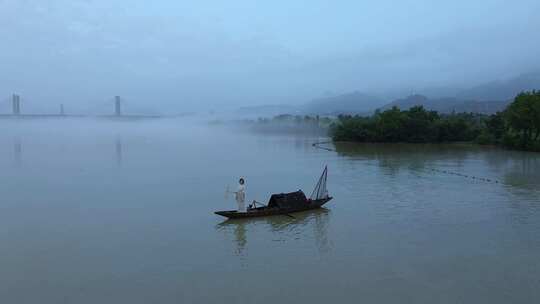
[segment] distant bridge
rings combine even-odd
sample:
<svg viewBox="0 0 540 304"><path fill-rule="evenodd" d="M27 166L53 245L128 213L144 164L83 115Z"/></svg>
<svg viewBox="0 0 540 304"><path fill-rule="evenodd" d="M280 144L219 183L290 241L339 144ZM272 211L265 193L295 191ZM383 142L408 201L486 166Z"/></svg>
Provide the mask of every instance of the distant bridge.
<svg viewBox="0 0 540 304"><path fill-rule="evenodd" d="M59 111L56 113L24 113L21 109L21 98L18 94L14 94L10 97L0 101L0 105L5 106L11 104L11 113L0 113L0 118L8 118L12 119L25 118L55 118L78 117L94 117L99 118L122 119L132 120L133 119L144 119L161 118L166 116L158 115L132 114L124 114L122 111L123 101L120 96L115 96L113 104L114 105L112 113L103 115L95 114L97 115L85 114L66 114L66 112L63 104L60 104ZM106 105L110 104L109 100L105 104Z"/></svg>

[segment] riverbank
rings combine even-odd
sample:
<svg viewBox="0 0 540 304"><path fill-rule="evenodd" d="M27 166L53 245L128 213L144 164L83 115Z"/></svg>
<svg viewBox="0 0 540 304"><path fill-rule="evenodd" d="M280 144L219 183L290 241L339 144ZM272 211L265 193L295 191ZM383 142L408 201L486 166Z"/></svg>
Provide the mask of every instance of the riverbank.
<svg viewBox="0 0 540 304"><path fill-rule="evenodd" d="M340 115L335 123L330 127L330 135L334 141L397 143L434 143L457 142L473 142L486 145L490 144L517 150L540 151L540 92L533 91L519 94L506 110L489 116L475 113L463 113L441 114L435 111L428 111L421 106L415 106L407 110L401 110L397 107L381 112L377 112L371 116L362 116Z"/></svg>

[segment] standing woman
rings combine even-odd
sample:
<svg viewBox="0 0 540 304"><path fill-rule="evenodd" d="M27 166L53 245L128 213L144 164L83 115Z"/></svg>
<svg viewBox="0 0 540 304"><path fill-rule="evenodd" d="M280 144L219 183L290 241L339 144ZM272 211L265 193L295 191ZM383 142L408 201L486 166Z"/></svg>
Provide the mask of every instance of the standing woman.
<svg viewBox="0 0 540 304"><path fill-rule="evenodd" d="M245 212L245 182L243 178L239 178L239 183L237 191L235 192L237 204L238 204L238 211L241 212Z"/></svg>

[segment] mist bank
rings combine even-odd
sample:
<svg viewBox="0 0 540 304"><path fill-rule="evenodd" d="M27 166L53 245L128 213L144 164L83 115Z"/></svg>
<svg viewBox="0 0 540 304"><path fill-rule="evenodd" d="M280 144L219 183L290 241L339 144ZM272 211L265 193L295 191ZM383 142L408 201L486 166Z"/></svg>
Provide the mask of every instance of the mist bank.
<svg viewBox="0 0 540 304"><path fill-rule="evenodd" d="M210 122L210 125L231 127L238 131L249 132L266 135L293 135L318 136L327 137L331 125L335 122L335 118L333 117L301 115L281 114L270 118L261 117L254 119L222 120L215 120Z"/></svg>

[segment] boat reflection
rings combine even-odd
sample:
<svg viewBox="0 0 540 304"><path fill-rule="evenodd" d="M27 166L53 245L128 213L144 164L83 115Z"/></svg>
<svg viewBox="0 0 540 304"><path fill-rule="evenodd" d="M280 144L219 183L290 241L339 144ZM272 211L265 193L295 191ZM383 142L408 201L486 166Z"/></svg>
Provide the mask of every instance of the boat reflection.
<svg viewBox="0 0 540 304"><path fill-rule="evenodd" d="M239 219L228 219L216 225L216 230L225 232L228 235L232 235L235 246L235 254L239 256L247 255L248 231L254 235L259 235L269 232L268 241L308 240L313 238L320 254L328 253L332 248L328 239L327 232L331 213L329 209L323 208L295 213L289 216L283 215L255 218ZM312 238L310 231L314 234Z"/></svg>

